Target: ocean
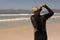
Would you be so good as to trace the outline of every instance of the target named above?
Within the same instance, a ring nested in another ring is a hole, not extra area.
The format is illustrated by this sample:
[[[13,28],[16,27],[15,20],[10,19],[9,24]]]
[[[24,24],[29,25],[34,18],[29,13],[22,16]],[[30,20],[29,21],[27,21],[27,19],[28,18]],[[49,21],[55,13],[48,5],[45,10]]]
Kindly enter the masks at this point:
[[[31,16],[32,15],[34,14],[0,14],[0,22],[7,21],[13,21],[24,20],[29,20]],[[50,18],[60,18],[60,13],[54,13],[54,15]]]
[[[0,14],[0,27],[8,27],[15,26],[13,27],[22,26],[31,25],[31,20],[30,19],[31,15],[34,15],[32,14]],[[54,13],[54,14],[50,19],[49,18],[47,22],[60,22],[60,13]],[[43,15],[43,14],[42,13],[42,15]]]

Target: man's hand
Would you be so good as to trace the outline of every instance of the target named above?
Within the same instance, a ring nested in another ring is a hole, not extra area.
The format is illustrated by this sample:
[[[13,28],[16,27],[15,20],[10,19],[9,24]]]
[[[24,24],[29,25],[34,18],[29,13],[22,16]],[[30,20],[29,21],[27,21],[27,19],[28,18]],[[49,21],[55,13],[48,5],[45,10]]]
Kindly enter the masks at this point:
[[[47,5],[46,4],[42,4],[41,7],[46,7]]]

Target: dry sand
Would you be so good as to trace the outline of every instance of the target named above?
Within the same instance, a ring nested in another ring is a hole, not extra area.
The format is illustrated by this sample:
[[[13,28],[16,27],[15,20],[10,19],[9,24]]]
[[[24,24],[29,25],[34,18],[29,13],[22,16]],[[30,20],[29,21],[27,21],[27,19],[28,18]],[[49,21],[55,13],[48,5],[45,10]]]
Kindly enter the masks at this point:
[[[0,29],[0,40],[34,40],[34,32],[32,31],[34,31],[32,26],[30,24],[29,26],[19,27],[8,28]],[[46,27],[47,27],[48,40],[60,40],[60,22],[53,22],[51,23],[47,23]]]

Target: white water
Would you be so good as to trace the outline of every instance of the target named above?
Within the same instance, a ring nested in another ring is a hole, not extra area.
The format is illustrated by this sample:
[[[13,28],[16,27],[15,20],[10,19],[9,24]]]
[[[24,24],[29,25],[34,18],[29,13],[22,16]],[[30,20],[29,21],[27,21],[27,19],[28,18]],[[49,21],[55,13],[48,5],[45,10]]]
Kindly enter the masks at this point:
[[[32,15],[34,14],[0,14],[0,16],[21,16],[22,15],[23,16]],[[54,15],[60,15],[60,13],[54,13]]]
[[[0,18],[0,22],[9,21],[13,21],[24,20],[30,20],[30,17],[24,17],[26,16],[30,16],[34,14],[0,14],[0,17],[5,17],[5,16],[9,17],[10,16],[16,17],[19,16],[23,16],[19,18],[13,18],[11,19],[12,18],[5,19],[7,18],[1,19]],[[50,18],[60,18],[60,16],[53,16]],[[60,15],[60,13],[56,13],[53,15]]]

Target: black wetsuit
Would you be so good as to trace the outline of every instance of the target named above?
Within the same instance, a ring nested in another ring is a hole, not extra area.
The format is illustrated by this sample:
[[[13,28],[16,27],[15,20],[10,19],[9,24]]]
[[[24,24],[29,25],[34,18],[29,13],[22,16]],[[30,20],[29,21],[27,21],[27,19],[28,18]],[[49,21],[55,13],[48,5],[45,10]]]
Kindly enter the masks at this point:
[[[50,12],[48,14],[40,15],[32,15],[31,17],[31,21],[35,30],[34,35],[34,40],[47,40],[47,36],[46,29],[46,20],[51,17],[54,13],[48,8],[46,9]]]

